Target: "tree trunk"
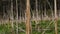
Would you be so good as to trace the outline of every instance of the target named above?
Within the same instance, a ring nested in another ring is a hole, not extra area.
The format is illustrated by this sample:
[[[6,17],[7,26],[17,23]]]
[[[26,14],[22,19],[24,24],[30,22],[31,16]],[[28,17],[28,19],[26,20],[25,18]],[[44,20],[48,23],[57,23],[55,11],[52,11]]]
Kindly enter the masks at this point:
[[[58,0],[54,0],[54,5],[55,17],[55,34],[58,34],[57,25],[57,5],[56,1]]]
[[[16,34],[18,34],[18,4],[17,0],[16,1]]]
[[[26,19],[27,17],[26,22],[26,34],[30,34],[30,0],[26,0],[27,4],[26,2]]]
[[[46,18],[46,1],[44,4],[44,15]]]
[[[20,18],[19,16],[21,22],[21,0],[20,1],[20,8],[19,6],[20,12]]]
[[[35,0],[36,2],[36,14],[38,20],[38,2],[39,1]]]
[[[12,34],[14,34],[13,30],[14,28],[13,24],[14,26],[13,21],[13,0],[11,0],[11,11],[10,16],[11,22],[12,30]]]

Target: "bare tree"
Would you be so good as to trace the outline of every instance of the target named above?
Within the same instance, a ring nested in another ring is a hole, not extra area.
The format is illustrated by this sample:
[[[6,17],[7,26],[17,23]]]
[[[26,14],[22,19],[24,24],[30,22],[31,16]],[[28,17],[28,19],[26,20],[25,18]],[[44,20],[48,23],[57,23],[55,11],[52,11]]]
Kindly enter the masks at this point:
[[[54,5],[55,17],[55,34],[58,34],[57,25],[57,5],[56,1],[58,0],[54,0]]]
[[[47,16],[46,11],[46,0],[44,0],[44,4],[43,2],[44,6],[44,16],[46,17]]]
[[[16,26],[17,30],[16,28],[16,34],[18,34],[18,3],[17,2],[19,1],[16,0]]]
[[[35,0],[36,4],[36,15],[38,19],[38,2],[39,1]]]
[[[12,28],[13,26],[13,0],[11,0],[11,9],[10,18],[12,21]]]
[[[13,0],[11,0],[11,11],[10,16],[12,28],[12,34],[14,34],[13,30],[14,28],[13,24],[14,26],[13,21]]]
[[[26,34],[30,34],[30,0],[26,0],[27,4],[26,2],[26,19],[27,17],[26,22]]]

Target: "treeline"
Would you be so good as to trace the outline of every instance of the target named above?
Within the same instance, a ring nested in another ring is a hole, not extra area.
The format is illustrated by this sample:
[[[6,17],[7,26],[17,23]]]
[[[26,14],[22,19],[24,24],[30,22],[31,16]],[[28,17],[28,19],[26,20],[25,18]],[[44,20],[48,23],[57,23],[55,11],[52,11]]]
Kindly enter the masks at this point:
[[[16,5],[16,0],[11,0],[13,1],[9,0],[0,0],[0,17],[4,19],[10,18],[10,17],[12,13],[13,10],[13,16],[15,20],[16,16],[17,12],[18,12],[18,18],[22,17],[20,18],[23,19],[25,18],[26,5],[26,0],[17,0],[17,4]],[[54,0],[30,0],[30,6],[31,18],[36,18],[39,17],[37,18],[50,17],[54,17]],[[57,6],[58,12],[57,10],[57,15],[60,16],[60,1],[59,3],[60,0],[57,0]],[[16,8],[17,8],[17,9],[16,10]],[[17,10],[18,10],[19,11],[17,11]]]

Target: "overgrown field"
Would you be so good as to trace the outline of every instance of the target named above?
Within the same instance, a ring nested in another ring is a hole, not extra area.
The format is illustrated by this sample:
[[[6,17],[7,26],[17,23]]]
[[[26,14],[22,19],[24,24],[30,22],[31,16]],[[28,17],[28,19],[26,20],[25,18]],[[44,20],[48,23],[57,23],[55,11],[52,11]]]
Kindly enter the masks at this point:
[[[38,21],[38,23],[37,25],[35,21],[31,21],[31,27],[32,27],[31,31],[32,29],[31,34],[42,34],[45,30],[45,33],[43,34],[55,34],[55,32],[54,28],[55,30],[54,21],[45,20],[47,21],[45,21],[41,20],[43,21]],[[16,28],[16,23],[14,23],[14,27],[12,29],[11,24],[12,23],[8,23],[6,24],[1,24],[0,27],[0,34],[13,34],[11,33],[16,34],[17,32],[16,33],[17,26]],[[24,22],[20,22],[22,23],[18,23],[18,34],[25,34],[26,30],[25,31],[26,27]],[[58,25],[58,34],[60,34],[60,20],[57,21]]]

